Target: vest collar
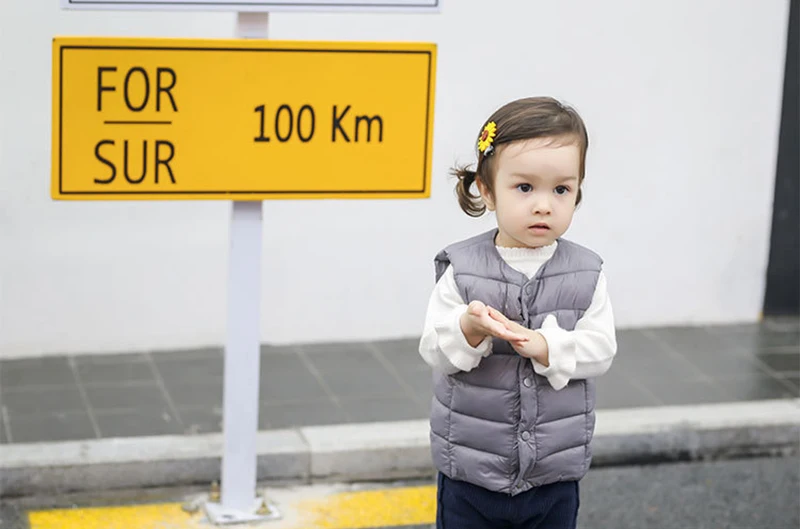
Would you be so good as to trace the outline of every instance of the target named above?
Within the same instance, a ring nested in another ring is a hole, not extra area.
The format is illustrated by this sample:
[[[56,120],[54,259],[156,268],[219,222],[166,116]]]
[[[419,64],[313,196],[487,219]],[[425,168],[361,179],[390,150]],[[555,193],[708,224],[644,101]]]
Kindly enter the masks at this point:
[[[541,279],[547,271],[551,270],[557,273],[559,266],[562,265],[565,257],[564,252],[565,241],[561,238],[556,239],[558,244],[553,256],[543,264],[534,276],[529,279],[526,275],[510,266],[502,257],[498,251],[495,243],[496,237],[499,232],[499,228],[494,228],[482,234],[483,244],[487,245],[487,254],[493,259],[497,261],[497,266],[502,270],[503,276],[511,280],[520,285],[524,285],[529,282]]]

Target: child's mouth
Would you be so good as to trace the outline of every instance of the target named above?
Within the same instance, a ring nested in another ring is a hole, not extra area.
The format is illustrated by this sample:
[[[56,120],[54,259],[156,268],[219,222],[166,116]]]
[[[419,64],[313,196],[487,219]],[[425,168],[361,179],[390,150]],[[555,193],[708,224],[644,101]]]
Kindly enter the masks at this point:
[[[550,229],[548,225],[544,224],[536,224],[528,227],[530,229],[536,232],[544,232],[549,230]]]

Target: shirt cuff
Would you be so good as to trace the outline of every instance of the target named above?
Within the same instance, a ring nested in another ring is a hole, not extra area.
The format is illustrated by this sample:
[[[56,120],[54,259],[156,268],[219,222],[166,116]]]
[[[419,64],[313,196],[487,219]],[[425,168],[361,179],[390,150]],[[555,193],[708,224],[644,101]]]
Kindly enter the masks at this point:
[[[551,314],[545,318],[541,328],[537,330],[545,339],[548,345],[548,367],[532,359],[531,360],[535,372],[540,375],[546,377],[553,388],[559,390],[566,386],[576,370],[576,343],[570,332],[560,328],[554,315]]]
[[[438,337],[438,344],[442,353],[452,365],[462,371],[469,371],[477,367],[481,359],[492,353],[492,337],[488,336],[475,347],[470,346],[461,329],[461,317],[466,310],[466,306],[455,311],[454,318],[435,326]]]

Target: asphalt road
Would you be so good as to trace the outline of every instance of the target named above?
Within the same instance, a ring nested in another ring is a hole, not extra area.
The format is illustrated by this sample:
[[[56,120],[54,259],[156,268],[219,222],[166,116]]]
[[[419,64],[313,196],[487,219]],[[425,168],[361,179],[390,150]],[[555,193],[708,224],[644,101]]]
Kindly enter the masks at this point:
[[[800,529],[800,457],[737,460],[703,463],[689,463],[593,469],[581,484],[581,506],[579,520],[579,529]],[[24,503],[7,501],[0,504],[0,529],[27,529]],[[420,528],[424,526],[405,526],[405,529]]]
[[[800,529],[800,457],[787,458],[757,459],[704,463],[694,463],[600,469],[590,472],[582,483],[579,527],[583,529],[627,528],[658,529]]]

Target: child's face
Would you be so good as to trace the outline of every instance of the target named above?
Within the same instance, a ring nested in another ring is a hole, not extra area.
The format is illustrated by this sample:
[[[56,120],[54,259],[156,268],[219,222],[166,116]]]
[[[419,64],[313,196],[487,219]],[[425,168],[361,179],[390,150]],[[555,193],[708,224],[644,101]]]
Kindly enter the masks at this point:
[[[505,247],[526,247],[535,248],[551,244],[567,230],[574,214],[579,182],[580,154],[578,145],[568,139],[539,138],[515,142],[499,147],[495,155],[499,158],[495,161],[496,171],[494,186],[494,196],[489,196],[484,186],[478,181],[479,190],[489,210],[496,212],[499,231],[495,244]]]

